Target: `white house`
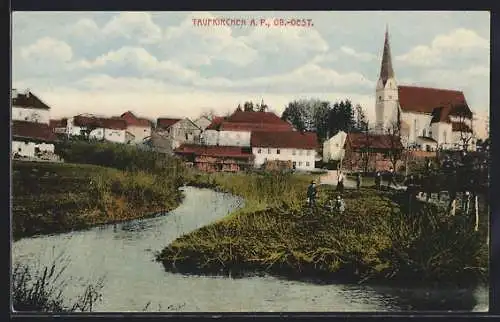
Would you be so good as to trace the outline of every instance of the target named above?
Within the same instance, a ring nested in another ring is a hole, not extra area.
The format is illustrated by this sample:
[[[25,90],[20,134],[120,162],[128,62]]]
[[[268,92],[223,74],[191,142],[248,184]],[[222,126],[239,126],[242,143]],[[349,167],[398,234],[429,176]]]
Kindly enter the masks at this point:
[[[284,132],[272,132],[256,131],[252,132],[251,139],[252,152],[254,156],[254,167],[260,167],[268,161],[272,161],[276,160],[283,161],[291,161],[294,168],[298,170],[313,170],[315,166],[315,162],[317,143],[317,138],[316,133],[305,133],[296,131]]]
[[[130,111],[123,113],[120,117],[125,120],[127,127],[126,131],[128,132],[126,141],[130,143],[138,144],[143,143],[143,141],[151,136],[152,128],[152,123],[147,119],[138,117]]]
[[[48,124],[23,121],[13,120],[11,124],[12,130],[12,142],[11,146],[13,155],[15,155],[32,158],[39,158],[45,155],[53,156],[55,152],[55,148],[54,144],[56,140],[56,136],[52,131]]]
[[[468,149],[474,149],[475,143],[472,124],[473,114],[469,107],[462,91],[443,89],[398,85],[396,80],[392,63],[388,32],[386,32],[379,79],[376,88],[376,101],[375,108],[377,132],[389,134],[397,129],[401,129],[402,140],[406,147],[412,147],[424,150],[449,149],[461,149],[464,143],[468,143]]]
[[[50,116],[50,107],[47,105],[35,95],[28,90],[21,92],[13,88],[12,93],[12,120],[39,123],[49,124]]]
[[[194,144],[199,143],[200,139],[201,129],[194,123],[190,119],[186,118],[181,119],[169,118],[158,118],[157,120],[156,131],[162,135],[167,135],[171,137],[172,141],[172,149],[176,149],[178,147],[183,144]]]
[[[339,131],[339,132],[327,140],[323,144],[323,162],[328,162],[332,160],[340,160],[344,155],[344,147],[345,141],[347,137],[347,133],[343,131]]]
[[[88,136],[89,139],[100,140],[104,140],[116,143],[127,143],[127,126],[126,121],[120,118],[110,118],[98,117],[90,115],[79,115],[68,119],[67,120],[67,132],[69,136],[78,136],[83,135]]]
[[[295,131],[292,125],[287,122],[282,120],[275,114],[271,112],[260,112],[236,110],[233,114],[224,118],[220,117],[212,119],[212,122],[201,135],[201,143],[207,145],[231,146],[246,147],[251,146],[251,134],[255,132],[290,132]]]

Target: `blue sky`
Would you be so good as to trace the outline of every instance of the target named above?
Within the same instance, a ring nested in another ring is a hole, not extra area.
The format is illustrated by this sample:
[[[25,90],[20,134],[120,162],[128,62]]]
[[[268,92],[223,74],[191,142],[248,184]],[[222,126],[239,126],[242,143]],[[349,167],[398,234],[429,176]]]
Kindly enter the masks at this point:
[[[385,30],[388,24],[395,72],[398,84],[426,86],[463,90],[472,109],[479,114],[489,114],[489,83],[490,17],[488,12],[324,12],[53,12],[13,12],[13,88],[29,88],[52,106],[52,117],[68,116],[83,112],[112,115],[131,110],[146,117],[171,116],[194,116],[211,109],[222,114],[247,100],[264,101],[279,114],[290,100],[301,98],[318,98],[333,101],[348,98],[364,107],[370,117],[374,115],[375,87],[378,77]],[[229,17],[246,19],[301,18],[312,19],[314,27],[230,27],[226,26],[198,27],[193,25],[192,18]]]

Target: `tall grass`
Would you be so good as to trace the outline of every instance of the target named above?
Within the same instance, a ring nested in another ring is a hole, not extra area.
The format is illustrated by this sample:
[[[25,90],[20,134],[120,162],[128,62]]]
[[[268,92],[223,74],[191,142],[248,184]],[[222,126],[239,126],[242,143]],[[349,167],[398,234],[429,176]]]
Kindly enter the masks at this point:
[[[237,214],[179,238],[166,247],[156,258],[164,264],[167,270],[196,273],[243,275],[250,273],[267,273],[295,278],[319,278],[324,281],[389,281],[408,284],[414,281],[418,283],[457,285],[480,282],[486,276],[487,252],[484,236],[473,231],[473,224],[458,215],[454,217],[445,216],[440,210],[419,203],[411,215],[404,210],[391,193],[381,193],[367,188],[360,191],[347,191],[344,196],[347,210],[343,214],[327,211],[320,207],[312,210],[278,202],[272,207],[255,211]],[[334,197],[335,191],[321,187],[319,204]]]
[[[54,261],[51,265],[42,267],[41,269],[35,269],[26,264],[17,264],[13,267],[12,278],[12,303],[14,311],[23,312],[91,312],[94,308],[96,303],[102,300],[101,291],[103,287],[103,279],[88,284],[83,290],[80,296],[70,300],[65,297],[63,291],[68,282],[61,277],[67,266],[56,264]]]
[[[172,177],[156,175],[141,170],[133,171],[121,171],[116,169],[84,164],[16,162],[13,165],[13,232],[15,239],[40,233],[51,233],[83,228],[99,224],[107,223],[144,217],[159,212],[168,211],[176,207],[181,202],[181,193],[177,190],[178,184]]]

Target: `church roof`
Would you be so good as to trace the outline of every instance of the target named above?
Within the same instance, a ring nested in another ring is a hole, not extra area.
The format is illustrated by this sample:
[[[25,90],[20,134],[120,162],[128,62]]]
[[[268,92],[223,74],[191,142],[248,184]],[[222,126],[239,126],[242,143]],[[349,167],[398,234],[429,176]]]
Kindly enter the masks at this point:
[[[388,79],[394,77],[394,72],[392,64],[391,54],[390,47],[388,30],[386,30],[385,37],[384,46],[381,65],[380,75],[380,79],[382,79],[384,85],[385,85]]]
[[[443,89],[409,86],[398,86],[399,103],[403,112],[411,112],[431,114],[435,112],[435,109],[457,106],[465,106],[468,111],[470,111],[464,95],[462,91]]]

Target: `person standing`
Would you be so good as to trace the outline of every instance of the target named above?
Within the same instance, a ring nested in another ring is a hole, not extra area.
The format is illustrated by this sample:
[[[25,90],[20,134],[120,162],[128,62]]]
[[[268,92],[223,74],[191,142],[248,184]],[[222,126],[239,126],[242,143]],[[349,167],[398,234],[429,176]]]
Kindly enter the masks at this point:
[[[381,175],[379,171],[378,170],[375,174],[375,184],[377,189],[380,190],[381,188]]]
[[[309,186],[308,187],[307,191],[307,195],[309,207],[313,207],[314,206],[316,202],[316,198],[317,190],[315,181],[313,180]]]
[[[389,177],[388,188],[390,188],[393,184],[396,189],[397,187],[397,185],[395,181],[395,176],[394,169],[391,167],[389,170]]]
[[[335,206],[336,206],[336,210],[341,214],[343,214],[345,210],[345,203],[343,199],[342,199],[340,195],[337,195],[337,198]]]
[[[362,177],[361,179],[361,174],[358,172],[356,175],[356,186],[357,190],[360,190],[361,183]]]
[[[342,172],[340,170],[338,173],[337,192],[338,190],[341,193],[343,193],[344,189],[344,176]]]

